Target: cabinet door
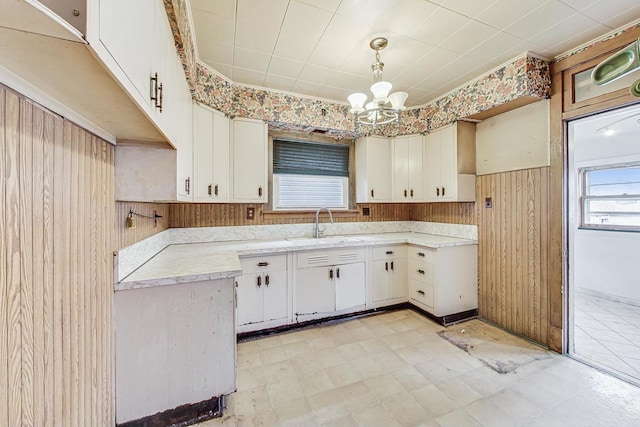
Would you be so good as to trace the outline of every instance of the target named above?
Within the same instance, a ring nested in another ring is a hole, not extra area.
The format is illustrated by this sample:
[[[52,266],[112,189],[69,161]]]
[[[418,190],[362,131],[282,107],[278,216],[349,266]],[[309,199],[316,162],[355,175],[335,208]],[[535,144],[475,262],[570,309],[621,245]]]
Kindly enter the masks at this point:
[[[155,114],[155,118],[170,141],[174,141],[177,124],[176,116],[179,110],[180,90],[180,82],[186,80],[175,45],[175,41],[170,26],[164,5],[163,0],[152,0],[155,4],[155,35],[153,41],[153,74],[158,73],[159,97],[158,103],[161,104],[161,108],[155,108],[155,101],[152,110]]]
[[[423,151],[424,139],[422,135],[415,135],[407,139],[408,143],[408,160],[407,158],[408,176],[409,200],[414,201],[419,201],[423,200],[423,172]]]
[[[441,167],[440,174],[440,195],[443,200],[452,200],[456,198],[457,164],[457,158],[456,125],[446,127],[441,131],[440,152],[440,163]]]
[[[370,137],[365,140],[369,150],[368,157],[367,173],[369,184],[368,193],[371,201],[392,201],[391,152],[390,140],[386,138]]]
[[[409,139],[405,137],[397,137],[393,142],[393,194],[394,200],[399,201],[406,201],[410,199],[409,194],[409,172],[408,168],[409,146]]]
[[[193,120],[194,138],[194,154],[193,158],[194,168],[194,184],[193,182],[194,198],[197,201],[208,201],[212,198],[209,194],[209,189],[212,184],[213,165],[212,161],[213,157],[213,114],[210,110],[194,104],[194,116]]]
[[[298,269],[297,274],[297,314],[308,314],[330,312],[336,311],[336,296],[334,280],[331,276],[335,275],[335,267],[315,267],[311,268]],[[330,270],[334,273],[330,275]]]
[[[363,305],[365,305],[366,300],[365,287],[365,274],[364,263],[354,263],[352,264],[339,265],[335,267],[335,306],[337,311]]]
[[[230,123],[229,119],[222,113],[215,111],[213,113],[213,155],[212,164],[213,168],[212,177],[212,188],[211,195],[213,199],[223,201],[228,199],[229,177],[229,169]]]
[[[428,201],[434,201],[440,198],[440,189],[440,148],[441,130],[426,135],[424,162],[425,172],[425,199]]]
[[[133,85],[139,98],[149,104],[150,80],[152,72],[154,56],[153,52],[155,31],[155,0],[136,1],[122,0],[99,0],[99,37],[101,42]]]
[[[259,274],[251,274],[241,276],[236,279],[237,289],[237,321],[238,325],[262,322],[264,318],[263,310],[264,304],[264,296],[262,278]]]
[[[397,259],[390,260],[389,265],[390,274],[389,275],[388,298],[402,298],[406,297],[407,291],[407,258],[399,258]]]
[[[267,152],[268,148],[267,137],[267,128],[265,123],[261,121],[245,119],[234,119],[233,125],[233,199],[240,202],[265,202],[267,198]]]
[[[288,314],[287,309],[288,304],[287,289],[287,275],[285,270],[279,271],[271,271],[263,274],[264,298],[264,321],[286,318]]]
[[[378,260],[371,263],[371,279],[372,301],[375,302],[384,301],[390,298],[389,286],[390,274],[389,272],[390,260]]]
[[[192,187],[191,183],[193,174],[193,114],[191,94],[185,80],[181,84],[180,97],[180,108],[175,118],[178,122],[176,144],[176,186],[177,198],[182,201],[193,201],[193,195]]]

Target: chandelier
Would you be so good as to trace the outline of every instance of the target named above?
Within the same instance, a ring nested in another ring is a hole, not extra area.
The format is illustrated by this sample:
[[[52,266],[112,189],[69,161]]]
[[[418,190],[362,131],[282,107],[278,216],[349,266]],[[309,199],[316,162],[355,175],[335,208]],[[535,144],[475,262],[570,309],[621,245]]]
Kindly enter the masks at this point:
[[[405,92],[399,92],[389,93],[392,87],[392,84],[383,80],[382,77],[384,64],[380,60],[380,50],[384,49],[388,44],[388,40],[382,37],[378,37],[371,40],[369,46],[376,52],[375,57],[376,61],[371,66],[373,78],[373,83],[370,88],[373,95],[373,100],[367,103],[367,95],[363,93],[353,93],[348,98],[351,105],[350,111],[355,117],[357,121],[362,124],[375,126],[390,123],[398,120],[401,112],[405,110],[404,104],[409,94]]]

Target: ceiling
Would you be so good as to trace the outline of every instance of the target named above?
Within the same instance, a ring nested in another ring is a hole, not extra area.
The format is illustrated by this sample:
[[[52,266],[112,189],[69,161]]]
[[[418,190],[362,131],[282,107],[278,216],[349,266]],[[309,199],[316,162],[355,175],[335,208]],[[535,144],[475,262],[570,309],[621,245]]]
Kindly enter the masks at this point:
[[[357,91],[367,93],[372,82],[370,66],[375,56],[368,43],[375,36],[387,37],[390,45],[380,53],[384,64],[384,79],[394,84],[392,91],[403,90],[410,94],[406,106],[422,105],[527,51],[549,59],[640,18],[640,1],[631,0],[190,0],[199,59],[234,82],[345,102],[348,95]]]

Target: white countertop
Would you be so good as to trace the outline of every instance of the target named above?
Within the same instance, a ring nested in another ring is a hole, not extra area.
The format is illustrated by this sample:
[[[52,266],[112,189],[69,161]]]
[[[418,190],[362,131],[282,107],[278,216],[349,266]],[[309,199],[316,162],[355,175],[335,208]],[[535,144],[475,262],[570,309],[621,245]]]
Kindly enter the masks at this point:
[[[391,244],[412,244],[432,248],[466,245],[476,245],[477,241],[452,237],[420,233],[407,232],[399,233],[366,234],[342,236],[325,236],[317,239],[310,237],[269,240],[249,240],[202,243],[174,244],[168,246],[114,286],[116,291],[155,286],[171,285],[191,282],[213,280],[235,277],[242,275],[239,257],[269,253],[282,253],[307,250],[386,245]]]

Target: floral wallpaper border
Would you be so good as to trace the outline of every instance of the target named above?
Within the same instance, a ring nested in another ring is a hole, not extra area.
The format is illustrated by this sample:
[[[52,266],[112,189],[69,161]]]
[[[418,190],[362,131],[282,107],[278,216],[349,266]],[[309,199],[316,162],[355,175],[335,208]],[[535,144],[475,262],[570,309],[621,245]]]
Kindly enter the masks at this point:
[[[640,21],[639,21],[617,30],[616,31],[596,40],[589,44],[578,48],[574,50],[565,53],[554,58],[554,62],[558,62],[575,55],[581,53],[598,45],[602,43],[617,37],[625,33],[640,27]]]

